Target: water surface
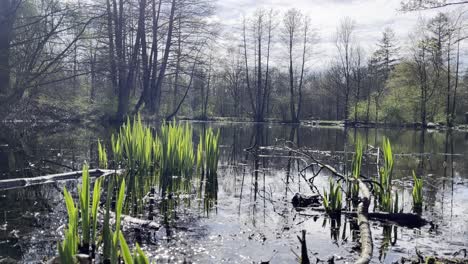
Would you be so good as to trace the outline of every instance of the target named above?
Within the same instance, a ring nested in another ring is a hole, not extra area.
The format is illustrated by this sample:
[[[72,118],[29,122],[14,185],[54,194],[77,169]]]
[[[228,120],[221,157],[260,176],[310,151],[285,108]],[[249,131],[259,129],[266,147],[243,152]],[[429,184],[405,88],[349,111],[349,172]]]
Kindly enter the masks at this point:
[[[298,147],[314,150],[318,157],[343,171],[350,167],[354,139],[360,137],[371,146],[380,146],[383,136],[390,138],[395,155],[395,184],[401,194],[400,201],[405,212],[411,211],[411,175],[413,170],[424,179],[424,217],[438,227],[426,226],[418,230],[372,221],[372,230],[375,246],[373,262],[391,263],[401,257],[414,255],[416,247],[426,254],[448,255],[468,245],[468,165],[465,161],[468,153],[468,134],[464,132],[448,132],[384,129],[351,129],[280,125],[276,124],[226,123],[193,123],[196,143],[201,130],[209,126],[220,129],[221,154],[218,174],[219,186],[217,204],[207,210],[201,201],[194,200],[189,204],[181,204],[176,210],[174,218],[157,231],[126,230],[130,240],[139,240],[150,255],[161,261],[172,262],[188,261],[198,263],[250,263],[270,260],[270,263],[297,263],[296,254],[300,254],[300,244],[297,237],[303,229],[307,230],[307,243],[312,261],[317,258],[324,260],[334,256],[336,261],[352,261],[359,253],[355,220],[342,217],[340,223],[333,222],[321,213],[312,210],[296,211],[289,202],[296,192],[313,194],[298,172],[306,165],[307,160],[298,159],[294,153],[274,150],[273,146],[282,146],[285,140],[292,142]],[[97,138],[106,140],[115,128],[94,126],[89,127],[81,124],[5,124],[0,127],[0,178],[30,177],[80,168],[84,160],[96,165]],[[66,212],[61,194],[63,187],[75,190],[76,182],[69,181],[0,192],[0,257],[18,261],[34,263],[53,256],[66,219]],[[364,165],[362,173],[373,177],[376,173],[376,164],[370,159]],[[314,180],[319,190],[326,186],[330,175],[323,173]]]

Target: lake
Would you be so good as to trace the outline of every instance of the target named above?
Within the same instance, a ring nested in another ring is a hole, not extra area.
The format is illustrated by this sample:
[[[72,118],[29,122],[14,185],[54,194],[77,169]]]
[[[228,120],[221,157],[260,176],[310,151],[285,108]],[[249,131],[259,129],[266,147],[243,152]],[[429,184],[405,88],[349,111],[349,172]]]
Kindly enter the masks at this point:
[[[468,247],[468,156],[468,132],[427,131],[404,129],[345,129],[341,127],[320,127],[273,124],[192,122],[196,142],[201,131],[209,126],[220,130],[221,157],[219,162],[217,201],[210,206],[195,198],[182,202],[172,211],[170,221],[163,221],[160,230],[125,229],[129,241],[139,241],[147,253],[159,262],[228,263],[259,263],[264,260],[273,263],[296,263],[301,251],[298,236],[304,228],[307,232],[307,244],[311,261],[333,258],[339,263],[353,260],[359,255],[357,225],[354,220],[343,215],[340,221],[332,221],[321,212],[311,209],[295,210],[290,202],[295,193],[310,195],[312,191],[299,172],[306,166],[308,161],[291,152],[277,149],[287,141],[297,147],[306,149],[318,158],[342,171],[350,169],[354,141],[359,137],[371,147],[380,147],[384,136],[390,139],[395,156],[394,185],[400,196],[400,206],[404,212],[411,212],[412,170],[424,180],[424,206],[423,217],[433,223],[419,229],[403,227],[377,221],[370,222],[374,243],[373,263],[391,263],[401,258],[414,256],[416,248],[426,255],[450,256],[459,249]],[[85,160],[96,168],[98,138],[107,143],[116,127],[103,127],[95,125],[51,123],[5,123],[0,126],[0,179],[30,177],[80,169]],[[0,257],[24,263],[36,263],[56,255],[56,242],[60,241],[67,218],[62,192],[64,186],[74,191],[77,181],[55,182],[18,189],[0,191]],[[362,173],[371,178],[377,174],[375,161],[365,158]],[[323,171],[314,181],[319,191],[328,185],[330,174]]]

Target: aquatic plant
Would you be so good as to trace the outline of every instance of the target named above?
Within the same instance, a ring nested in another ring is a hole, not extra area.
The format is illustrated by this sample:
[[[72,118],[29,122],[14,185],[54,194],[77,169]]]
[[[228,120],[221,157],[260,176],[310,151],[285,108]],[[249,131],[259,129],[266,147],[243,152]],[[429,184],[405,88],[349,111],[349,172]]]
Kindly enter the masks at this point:
[[[102,178],[97,178],[94,184],[93,192],[92,205],[91,215],[92,227],[92,235],[91,239],[92,253],[94,256],[96,248],[97,227],[97,216],[99,204],[101,196],[101,192]]]
[[[148,264],[150,263],[148,258],[145,254],[141,249],[137,243],[133,254],[131,254],[129,247],[122,233],[120,233],[119,237],[121,250],[122,252],[122,256],[124,260],[125,264]]]
[[[75,205],[72,197],[65,187],[64,190],[64,195],[68,216],[68,227],[65,233],[65,237],[63,241],[58,246],[59,256],[61,263],[73,263],[78,250],[78,237],[77,233],[78,225],[78,209]]]
[[[90,195],[89,172],[89,166],[85,163],[82,170],[82,185],[78,187],[79,201],[80,209],[80,213],[82,232],[81,249],[83,252],[81,253],[89,253],[90,233],[90,212],[89,208],[90,204]]]
[[[112,233],[110,221],[110,215],[112,199],[112,195],[114,187],[114,177],[110,176],[108,181],[107,188],[107,194],[105,206],[105,212],[103,226],[103,254],[104,260],[110,260],[112,254],[116,249],[113,248]]]
[[[423,194],[422,190],[423,184],[422,179],[418,179],[418,178],[413,170],[413,177],[414,183],[412,191],[413,205],[413,211],[416,213],[420,213],[422,212],[423,198]]]
[[[117,168],[122,158],[122,150],[121,137],[118,135],[112,134],[111,137],[111,144],[113,156],[114,160],[115,168]]]
[[[197,172],[200,176],[200,196],[203,192],[204,195],[205,207],[208,211],[212,206],[213,202],[216,202],[217,198],[218,183],[217,180],[217,174],[219,155],[219,130],[215,133],[212,128],[208,128],[205,132],[200,138],[200,141],[197,148]]]
[[[105,148],[106,147],[102,145],[100,140],[98,138],[98,149],[99,167],[102,168],[107,169],[108,163],[107,152]]]
[[[353,201],[357,201],[359,193],[359,185],[358,181],[360,177],[361,171],[363,152],[363,144],[361,139],[357,138],[355,146],[355,152],[353,156],[352,167],[352,174],[353,178],[351,184],[351,181],[348,181],[348,191],[351,195],[351,197]]]
[[[76,262],[75,260],[75,256],[77,253],[77,240],[76,231],[74,227],[66,230],[65,234],[65,238],[58,246],[59,255],[60,263],[72,263]]]
[[[126,170],[127,169],[134,172],[137,170],[144,171],[148,171],[153,163],[152,156],[154,138],[150,128],[143,125],[139,114],[133,118],[133,123],[128,116],[127,121],[120,129],[117,137],[114,136],[114,140],[111,139],[115,158],[119,161],[125,161]]]
[[[383,161],[383,166],[379,168],[379,178],[380,188],[376,188],[376,192],[380,207],[381,211],[390,212],[394,211],[395,207],[393,204],[392,193],[392,178],[394,162],[392,150],[390,142],[388,138],[384,138],[382,148],[384,163]]]
[[[101,193],[101,189],[103,178],[96,179],[93,189],[92,200],[91,202],[89,170],[88,165],[83,165],[82,180],[82,184],[78,186],[79,206],[77,207],[71,195],[65,187],[64,190],[64,197],[68,215],[68,225],[66,230],[64,240],[58,246],[59,258],[62,263],[76,263],[76,253],[81,253],[88,254],[90,242],[92,246],[91,258],[95,259],[95,253],[99,250],[97,242],[99,235],[97,228],[97,223]],[[103,256],[104,263],[110,261],[110,263],[119,263],[119,259],[123,258],[126,263],[149,263],[148,259],[138,244],[132,257],[131,262],[129,262],[125,255],[128,250],[128,244],[121,242],[125,240],[121,228],[121,219],[125,198],[126,186],[125,179],[110,176],[108,181],[105,213],[102,234]],[[114,232],[112,229],[110,221],[110,209],[113,197],[114,182],[120,180],[120,187],[118,191],[115,209],[115,215]]]
[[[337,216],[341,214],[342,206],[342,196],[341,187],[337,182],[336,184],[332,178],[330,178],[329,185],[329,189],[328,193],[324,188],[323,202],[326,212],[331,216]]]
[[[187,190],[189,184],[194,170],[195,160],[193,141],[192,139],[193,131],[192,127],[188,124],[182,125],[174,121],[167,124],[162,124],[159,141],[157,144],[160,148],[160,156],[159,160],[160,172],[160,189],[164,193],[170,193],[179,190]]]
[[[121,220],[122,210],[125,198],[125,181],[123,178],[122,180],[118,194],[116,203],[115,216],[115,231],[110,230],[109,236],[110,235],[112,235],[111,252],[110,257],[111,263],[117,263],[118,258],[119,254],[118,250],[119,241],[119,237],[121,232],[120,228],[121,226]]]

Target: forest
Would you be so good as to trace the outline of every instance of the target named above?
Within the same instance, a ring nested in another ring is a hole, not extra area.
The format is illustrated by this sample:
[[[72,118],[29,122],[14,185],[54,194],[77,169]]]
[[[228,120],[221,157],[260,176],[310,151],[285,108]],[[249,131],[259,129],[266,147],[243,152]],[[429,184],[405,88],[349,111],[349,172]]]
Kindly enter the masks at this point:
[[[0,53],[0,84],[2,119],[22,119],[48,117],[54,119],[83,119],[122,120],[125,116],[139,112],[157,120],[179,118],[203,120],[221,118],[258,121],[270,120],[295,123],[305,120],[340,120],[352,124],[415,124],[425,126],[429,123],[451,126],[464,123],[467,106],[466,70],[463,63],[466,32],[466,15],[461,9],[441,10],[432,17],[420,17],[414,29],[407,29],[408,43],[397,39],[391,27],[383,28],[381,35],[370,48],[362,46],[359,40],[359,20],[344,16],[339,22],[334,35],[334,55],[317,67],[318,53],[317,44],[321,37],[309,16],[298,9],[278,10],[261,8],[243,15],[233,26],[224,26],[215,18],[217,2],[207,0],[176,0],[172,1],[140,0],[72,1],[50,0],[6,0],[1,2]],[[402,3],[400,12],[414,12],[432,7],[418,6],[418,1]]]
[[[328,263],[455,264],[468,263],[468,69],[467,65],[468,1],[454,0],[147,0],[0,0],[0,263],[94,264],[207,263]]]

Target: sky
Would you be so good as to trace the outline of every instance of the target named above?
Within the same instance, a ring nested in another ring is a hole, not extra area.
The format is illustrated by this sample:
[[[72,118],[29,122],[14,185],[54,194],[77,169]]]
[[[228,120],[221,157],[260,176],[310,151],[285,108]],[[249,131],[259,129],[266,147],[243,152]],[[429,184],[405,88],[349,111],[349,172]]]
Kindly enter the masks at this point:
[[[318,34],[319,39],[314,48],[315,60],[316,66],[325,67],[336,54],[336,47],[335,42],[336,30],[342,18],[347,17],[351,18],[356,22],[355,36],[355,42],[359,44],[368,53],[375,49],[377,43],[380,38],[385,27],[389,27],[393,29],[399,44],[404,52],[409,44],[409,34],[415,31],[419,19],[431,17],[443,9],[405,13],[400,11],[399,12],[401,0],[218,0],[216,15],[214,19],[223,24],[225,30],[238,27],[241,23],[243,15],[247,16],[252,13],[258,8],[273,9],[283,12],[288,9],[293,8],[299,9],[310,17],[312,25]],[[371,54],[364,54],[368,56]]]

